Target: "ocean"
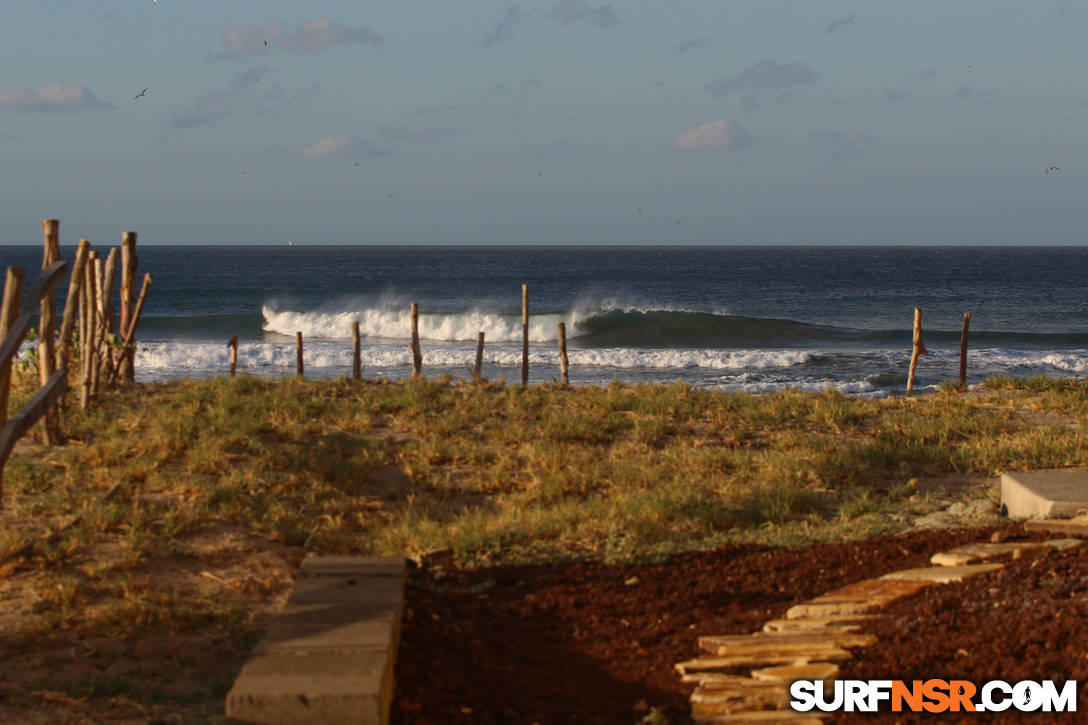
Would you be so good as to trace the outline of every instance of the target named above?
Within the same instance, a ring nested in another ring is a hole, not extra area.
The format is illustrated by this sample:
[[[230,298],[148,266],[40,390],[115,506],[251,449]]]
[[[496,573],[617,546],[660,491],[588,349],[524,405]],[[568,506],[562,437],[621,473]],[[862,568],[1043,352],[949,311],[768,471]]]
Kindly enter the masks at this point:
[[[137,380],[148,381],[227,374],[229,338],[239,335],[239,370],[258,376],[292,376],[295,371],[295,332],[304,333],[307,377],[351,376],[351,322],[361,323],[363,377],[399,378],[411,375],[409,303],[419,303],[424,376],[469,378],[479,330],[485,333],[483,376],[521,382],[521,284],[530,285],[530,382],[559,379],[556,322],[566,322],[572,384],[685,382],[696,387],[736,391],[825,390],[830,386],[850,396],[904,395],[911,351],[913,308],[923,309],[923,338],[930,355],[920,358],[915,389],[921,393],[958,378],[962,313],[971,312],[968,384],[995,374],[1076,377],[1088,371],[1088,247],[476,247],[148,246],[138,247],[140,277],[150,271],[153,280],[138,330]],[[41,263],[41,246],[0,246],[0,265],[24,264],[31,279]],[[64,246],[61,257],[72,261],[75,248]]]

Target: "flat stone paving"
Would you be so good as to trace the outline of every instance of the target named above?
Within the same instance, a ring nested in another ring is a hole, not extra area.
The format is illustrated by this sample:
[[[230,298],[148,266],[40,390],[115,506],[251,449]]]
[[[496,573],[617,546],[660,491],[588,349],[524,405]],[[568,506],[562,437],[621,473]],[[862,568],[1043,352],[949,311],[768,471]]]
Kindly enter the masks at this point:
[[[1001,569],[1004,561],[1080,545],[1080,540],[1065,538],[1043,542],[990,542],[967,545],[933,555],[931,560],[936,566],[903,570],[851,584],[790,608],[785,619],[768,621],[763,631],[748,635],[700,636],[699,645],[707,654],[674,666],[684,681],[697,684],[691,697],[693,721],[698,725],[734,723],[822,723],[821,715],[790,710],[788,688],[795,680],[835,679],[840,669],[835,663],[852,657],[845,648],[876,645],[875,637],[864,635],[864,623],[893,601],[913,595],[922,588],[957,581]],[[748,677],[716,672],[712,670],[739,666],[750,667]]]
[[[380,725],[388,722],[393,692],[393,673],[403,605],[407,561],[400,557],[307,556],[296,575],[295,590],[240,673],[226,699],[226,715],[231,721],[267,725],[294,725],[306,723],[351,723]]]
[[[1088,471],[1040,471],[1005,473],[1001,477],[1001,500],[1009,517],[1015,519],[1060,518],[1071,518],[1088,509]]]

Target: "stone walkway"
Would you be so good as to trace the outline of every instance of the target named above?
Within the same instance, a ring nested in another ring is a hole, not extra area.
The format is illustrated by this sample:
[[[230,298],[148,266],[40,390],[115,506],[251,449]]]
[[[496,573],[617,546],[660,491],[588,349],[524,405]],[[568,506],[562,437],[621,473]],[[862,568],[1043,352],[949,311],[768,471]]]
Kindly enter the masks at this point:
[[[913,595],[925,587],[962,580],[1003,568],[1003,561],[1036,556],[1081,545],[1080,539],[1063,538],[1040,542],[1008,542],[994,541],[965,545],[931,556],[932,567],[907,569],[851,584],[790,608],[785,618],[767,622],[761,631],[746,635],[700,637],[699,646],[706,654],[675,666],[684,681],[697,684],[691,698],[693,719],[697,725],[718,725],[750,723],[822,723],[821,716],[790,710],[788,688],[795,680],[836,680],[840,662],[851,659],[849,648],[871,646],[877,638],[864,632],[866,621],[878,616],[879,611],[896,600]],[[747,669],[748,675],[726,674],[720,670]]]

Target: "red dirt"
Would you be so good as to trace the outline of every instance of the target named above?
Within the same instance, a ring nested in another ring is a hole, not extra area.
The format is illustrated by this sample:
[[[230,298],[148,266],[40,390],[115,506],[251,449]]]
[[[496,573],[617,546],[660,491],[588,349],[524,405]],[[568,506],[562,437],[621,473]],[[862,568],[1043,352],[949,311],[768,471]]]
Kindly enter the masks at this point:
[[[410,575],[396,675],[393,723],[634,723],[642,721],[690,723],[688,700],[693,686],[682,683],[673,665],[698,655],[698,636],[750,633],[796,604],[846,584],[899,569],[927,565],[930,555],[960,544],[988,540],[995,527],[926,531],[859,542],[773,549],[745,545],[681,555],[662,565],[614,566],[593,562],[464,570],[417,570]],[[889,617],[865,628],[879,636],[880,644],[855,651],[856,660],[843,669],[842,677],[908,679],[937,677],[975,680],[1074,679],[1088,681],[1088,634],[1082,630],[1088,611],[1088,551],[1077,550],[1012,564],[1005,570],[960,584],[932,587],[887,609]],[[1020,539],[1042,538],[1010,526]],[[853,722],[860,716],[839,715],[834,721]]]

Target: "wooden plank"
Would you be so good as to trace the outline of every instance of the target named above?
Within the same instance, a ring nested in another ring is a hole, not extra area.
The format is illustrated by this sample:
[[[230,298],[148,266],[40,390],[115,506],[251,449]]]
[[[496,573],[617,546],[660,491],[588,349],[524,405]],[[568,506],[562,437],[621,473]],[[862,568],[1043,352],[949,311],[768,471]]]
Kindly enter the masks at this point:
[[[62,317],[62,322],[58,342],[58,369],[65,369],[71,356],[71,335],[79,314],[79,302],[83,279],[83,271],[91,244],[85,239],[81,239],[77,251],[69,281],[66,301]]]
[[[43,269],[27,291],[22,306],[22,311],[28,311],[38,306],[42,298],[54,291],[63,279],[68,263],[62,260],[54,263]]]
[[[23,435],[41,418],[44,413],[66,390],[66,372],[62,370],[57,370],[50,379],[4,426],[0,433],[0,467],[5,463],[16,441]]]
[[[529,371],[529,284],[522,284],[522,386],[528,385]]]
[[[8,364],[20,348],[30,327],[32,321],[32,317],[30,313],[23,313],[16,318],[9,328],[7,336],[0,345],[0,366]]]
[[[410,306],[411,330],[411,350],[413,361],[413,372],[412,377],[417,379],[421,374],[422,356],[421,356],[419,332],[419,319],[418,303],[412,302]]]
[[[352,321],[352,328],[353,350],[353,360],[352,371],[353,379],[357,380],[361,378],[361,356],[360,333],[359,321]]]
[[[21,266],[12,266],[7,269],[2,306],[0,306],[0,342],[6,340],[9,329],[19,314],[20,300],[22,293],[25,276],[25,269]],[[6,422],[10,389],[10,381],[11,365],[10,360],[0,359],[0,425]]]
[[[557,322],[559,351],[561,370],[561,377],[563,385],[569,385],[569,364],[567,352],[566,333],[565,322]]]

